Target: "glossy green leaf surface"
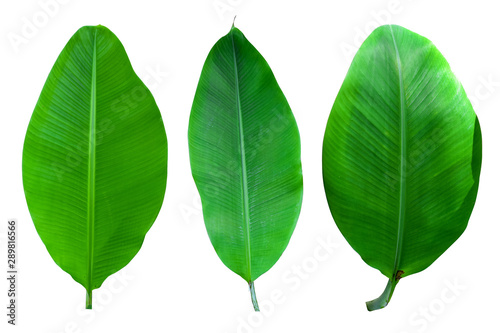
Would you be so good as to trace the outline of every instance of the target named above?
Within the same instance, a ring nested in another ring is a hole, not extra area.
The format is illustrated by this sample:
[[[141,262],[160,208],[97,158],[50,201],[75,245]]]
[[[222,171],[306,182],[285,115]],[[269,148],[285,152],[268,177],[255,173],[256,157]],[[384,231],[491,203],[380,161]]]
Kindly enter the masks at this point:
[[[167,140],[160,112],[151,93],[134,72],[123,46],[115,35],[104,26],[87,26],[78,30],[69,41],[57,59],[46,81],[28,126],[23,151],[23,183],[28,207],[37,231],[54,261],[87,290],[87,308],[91,308],[93,289],[99,288],[105,279],[128,264],[139,250],[149,229],[158,215],[164,197],[167,173]]]
[[[342,234],[367,264],[381,271],[389,280],[386,290],[379,298],[366,304],[370,311],[387,305],[400,278],[425,270],[464,232],[474,205],[478,187],[481,162],[481,135],[478,120],[460,82],[456,79],[444,57],[429,40],[404,28],[392,25],[379,27],[364,42],[355,56],[333,106],[326,129],[323,146],[323,175],[326,194],[333,217]]]
[[[267,62],[238,29],[233,27],[227,35],[223,37],[214,45],[205,62],[196,92],[190,117],[188,138],[192,174],[201,197],[205,224],[211,241],[219,257],[226,266],[249,283],[255,308],[258,309],[253,282],[275,264],[287,246],[299,215],[302,198],[302,179],[299,132],[291,110]]]

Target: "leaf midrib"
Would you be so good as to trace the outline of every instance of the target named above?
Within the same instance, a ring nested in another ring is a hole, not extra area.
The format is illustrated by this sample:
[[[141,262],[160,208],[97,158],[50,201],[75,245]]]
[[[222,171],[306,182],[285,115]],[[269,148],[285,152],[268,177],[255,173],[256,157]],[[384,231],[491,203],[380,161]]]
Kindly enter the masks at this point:
[[[243,214],[243,219],[244,225],[243,229],[244,237],[247,271],[249,282],[252,278],[251,273],[251,255],[250,232],[249,209],[249,202],[248,191],[247,174],[246,161],[244,137],[241,103],[240,101],[239,78],[233,32],[233,27],[230,32],[232,46],[235,77],[235,95],[237,108],[238,122],[239,142],[241,158],[241,165],[242,175],[241,179]]]
[[[403,246],[403,237],[405,220],[406,204],[406,183],[407,173],[406,166],[407,144],[407,139],[406,135],[407,129],[406,111],[405,102],[402,69],[400,55],[392,28],[392,26],[389,26],[396,55],[397,64],[398,68],[399,80],[400,108],[401,113],[400,124],[400,177],[399,200],[398,225],[397,234],[397,239],[394,264],[392,278],[396,278],[400,265]]]
[[[96,65],[96,53],[97,27],[94,33],[93,55],[92,70],[91,93],[90,104],[89,138],[88,157],[88,182],[87,186],[88,190],[87,197],[87,274],[87,289],[90,293],[92,289],[94,258],[94,235],[95,213],[95,180],[96,136]]]

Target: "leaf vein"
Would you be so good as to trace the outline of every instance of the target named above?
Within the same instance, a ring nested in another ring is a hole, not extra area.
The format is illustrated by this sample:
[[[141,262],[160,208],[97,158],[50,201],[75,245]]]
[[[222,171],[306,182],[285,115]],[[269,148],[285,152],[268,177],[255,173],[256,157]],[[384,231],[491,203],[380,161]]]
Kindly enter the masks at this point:
[[[91,96],[90,103],[89,140],[88,153],[89,157],[88,162],[88,184],[87,207],[87,279],[87,292],[92,293],[93,272],[94,268],[94,235],[95,213],[95,183],[96,137],[96,70],[97,54],[96,50],[97,46],[97,28],[95,28],[94,37],[92,69]]]
[[[396,277],[401,261],[405,218],[406,204],[406,187],[407,169],[406,171],[407,139],[406,134],[407,128],[405,100],[402,69],[400,55],[392,28],[390,25],[391,34],[396,55],[399,77],[400,110],[400,176],[399,199],[398,228],[397,229],[397,239],[393,274],[392,278]]]
[[[247,271],[249,282],[250,282],[252,278],[251,273],[252,269],[251,264],[251,249],[250,238],[249,203],[248,186],[246,162],[245,147],[241,105],[239,83],[239,75],[236,56],[236,50],[235,48],[233,31],[231,29],[231,38],[233,54],[233,58],[235,77],[235,95],[237,108],[239,141],[241,161],[242,178],[241,176],[242,194],[243,218],[244,223],[243,232],[245,247]]]

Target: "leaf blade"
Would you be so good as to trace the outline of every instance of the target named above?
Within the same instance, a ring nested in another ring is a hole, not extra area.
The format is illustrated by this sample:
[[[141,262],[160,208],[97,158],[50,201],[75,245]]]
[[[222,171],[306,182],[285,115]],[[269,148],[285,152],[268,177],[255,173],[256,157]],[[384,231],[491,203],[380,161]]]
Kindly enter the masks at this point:
[[[323,172],[326,195],[335,221],[343,235],[368,265],[378,269],[391,280],[393,286],[403,277],[419,272],[434,262],[465,230],[477,193],[481,155],[480,130],[477,118],[463,89],[444,58],[429,40],[398,26],[384,26],[375,30],[363,44],[354,59],[332,109],[325,134],[323,149]]]
[[[133,71],[122,44],[112,32],[103,26],[89,27],[79,29],[62,51],[48,77],[34,111],[28,127],[23,150],[23,183],[29,210],[37,230],[54,261],[86,289],[90,302],[92,290],[98,288],[107,277],[125,266],[139,250],[146,234],[159,212],[165,191],[166,181],[167,143],[161,115],[151,94]]]
[[[229,268],[246,280],[251,286],[258,277],[272,267],[286,247],[293,231],[300,209],[302,194],[302,177],[300,161],[300,141],[296,124],[287,102],[268,64],[238,29],[232,28],[230,32],[216,43],[210,52],[204,65],[193,103],[188,133],[191,167],[194,179],[202,200],[205,224],[211,241],[222,262]],[[282,212],[278,207],[279,200],[283,205]]]

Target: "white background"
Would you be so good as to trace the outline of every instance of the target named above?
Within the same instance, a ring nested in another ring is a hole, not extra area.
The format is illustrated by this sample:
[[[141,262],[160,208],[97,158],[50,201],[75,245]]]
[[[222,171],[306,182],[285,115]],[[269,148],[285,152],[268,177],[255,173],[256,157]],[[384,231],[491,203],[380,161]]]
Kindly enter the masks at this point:
[[[2,1],[0,5],[0,140],[1,144],[0,203],[0,268],[6,272],[5,230],[7,218],[17,218],[20,230],[19,249],[20,260],[18,326],[14,328],[6,323],[7,284],[3,277],[0,285],[0,331],[17,332],[258,332],[470,332],[498,330],[498,256],[500,252],[499,199],[499,139],[500,51],[499,42],[500,22],[494,1],[378,0],[355,1],[231,0],[164,1],[26,0],[22,1]],[[321,173],[321,145],[328,114],[355,52],[364,39],[376,26],[390,22],[399,24],[432,40],[447,59],[475,106],[483,130],[483,164],[478,198],[468,228],[459,240],[429,268],[400,282],[388,308],[369,313],[364,302],[379,296],[386,284],[386,278],[376,270],[366,265],[342,237],[331,217],[324,194]],[[27,209],[22,188],[21,161],[23,140],[30,117],[47,76],[58,55],[69,39],[80,26],[103,24],[117,35],[124,45],[136,72],[150,88],[163,115],[169,143],[169,175],[164,205],[141,250],[128,266],[107,280],[99,290],[94,291],[94,311],[84,311],[85,290],[53,262],[36,232]],[[304,201],[297,227],[288,247],[276,265],[255,282],[262,313],[254,314],[246,283],[222,264],[211,245],[204,227],[196,189],[190,173],[187,139],[188,119],[192,101],[203,63],[212,45],[229,31],[235,14],[238,27],[268,61],[295,114],[301,135],[304,182]],[[25,39],[17,47],[9,40],[15,36]],[[35,30],[28,31],[28,24],[35,24]]]

